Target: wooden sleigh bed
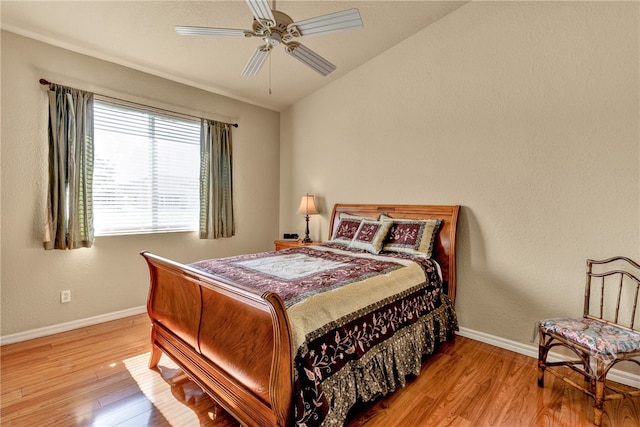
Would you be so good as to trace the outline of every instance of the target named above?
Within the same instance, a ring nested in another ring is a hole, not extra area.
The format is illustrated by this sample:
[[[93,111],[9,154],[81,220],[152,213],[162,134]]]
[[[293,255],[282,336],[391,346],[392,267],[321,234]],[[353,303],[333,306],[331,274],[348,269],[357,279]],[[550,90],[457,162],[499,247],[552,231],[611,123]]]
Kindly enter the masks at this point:
[[[326,365],[294,367],[301,355],[314,362],[321,353],[325,356],[326,342],[315,343],[305,339],[306,351],[297,349],[301,337],[296,337],[296,324],[292,324],[290,312],[292,308],[278,293],[256,289],[239,283],[198,264],[185,265],[142,251],[150,269],[150,289],[147,307],[152,324],[150,368],[156,368],[162,353],[169,356],[204,390],[217,402],[244,425],[261,426],[311,425],[322,421],[314,411],[322,409],[347,392],[339,389],[331,399],[329,391],[316,388],[308,402],[297,402],[310,388],[296,384],[299,376],[317,386],[319,377],[329,371]],[[438,342],[452,337],[457,325],[453,308],[456,292],[456,229],[459,206],[383,205],[339,204],[334,207],[331,219],[329,239],[334,235],[342,217],[346,215],[411,219],[440,219],[441,223],[433,244],[433,259],[439,264],[441,284],[422,294],[437,295],[443,301],[437,318],[417,322],[425,325],[427,338],[416,357],[419,363],[424,353],[432,352]],[[368,349],[351,346],[331,360],[355,366],[363,361],[342,362],[343,358],[363,350],[366,357]],[[374,396],[384,394],[404,385],[404,378],[398,378],[383,389],[370,391]],[[339,409],[345,413],[332,416],[339,420],[345,416],[351,402]],[[325,328],[338,339],[341,329]],[[373,348],[384,348],[384,342],[368,343]],[[307,252],[318,252],[324,248],[306,247]],[[374,321],[369,318],[369,327],[375,320],[378,312],[372,312]],[[341,388],[354,388],[343,382]],[[415,365],[408,373],[417,373]],[[343,256],[339,251],[331,257]],[[385,306],[389,314],[393,310]],[[355,331],[360,332],[356,324]]]

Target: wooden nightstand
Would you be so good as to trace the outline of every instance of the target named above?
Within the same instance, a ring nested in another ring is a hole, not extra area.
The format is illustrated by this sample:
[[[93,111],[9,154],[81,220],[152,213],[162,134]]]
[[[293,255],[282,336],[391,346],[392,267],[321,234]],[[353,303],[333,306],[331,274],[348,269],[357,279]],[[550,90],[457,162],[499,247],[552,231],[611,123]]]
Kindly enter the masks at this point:
[[[303,243],[301,239],[297,239],[299,240],[275,240],[274,242],[275,246],[275,250],[278,251],[294,247],[298,247],[316,244],[319,244],[320,242]]]

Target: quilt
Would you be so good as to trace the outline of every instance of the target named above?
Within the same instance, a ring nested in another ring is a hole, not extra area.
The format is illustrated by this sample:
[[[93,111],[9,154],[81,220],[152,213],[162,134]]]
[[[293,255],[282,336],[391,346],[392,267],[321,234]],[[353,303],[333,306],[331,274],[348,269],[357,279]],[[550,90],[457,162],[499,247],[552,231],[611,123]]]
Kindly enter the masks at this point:
[[[350,409],[358,400],[366,402],[404,386],[408,375],[419,373],[423,354],[433,353],[436,343],[447,340],[458,327],[454,309],[443,289],[436,261],[399,254],[374,255],[365,251],[348,249],[338,245],[297,247],[277,252],[268,252],[195,262],[192,267],[226,278],[245,287],[277,293],[284,301],[293,331],[293,343],[296,350],[294,372],[295,424],[299,426],[343,425]]]

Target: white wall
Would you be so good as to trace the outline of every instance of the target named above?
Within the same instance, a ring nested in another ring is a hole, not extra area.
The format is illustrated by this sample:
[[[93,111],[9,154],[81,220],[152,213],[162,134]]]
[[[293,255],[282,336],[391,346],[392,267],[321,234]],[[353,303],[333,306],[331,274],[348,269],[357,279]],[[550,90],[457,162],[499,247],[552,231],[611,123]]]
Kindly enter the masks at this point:
[[[139,252],[144,249],[183,262],[242,253],[271,250],[278,232],[279,154],[279,113],[226,98],[41,43],[2,31],[1,134],[1,336],[143,306],[147,302],[148,270]],[[240,123],[238,128],[233,130],[234,182],[237,233],[235,237],[213,241],[200,241],[195,233],[174,233],[95,238],[94,248],[69,251],[46,251],[42,249],[42,228],[46,203],[47,167],[47,100],[45,87],[37,83],[40,78],[78,88],[171,110]],[[71,289],[72,302],[62,305],[59,301],[59,291]]]
[[[621,254],[640,260],[640,84],[640,2],[471,2],[352,72],[292,106],[281,115],[281,231],[303,230],[303,221],[294,213],[299,196],[309,191],[323,197],[324,215],[311,221],[312,237],[326,239],[331,205],[340,202],[369,203],[462,204],[458,240],[458,295],[456,306],[462,327],[529,345],[535,321],[548,316],[581,315],[585,260]]]
[[[0,223],[1,335],[10,334],[139,306],[145,303],[148,281],[146,268],[138,252],[145,249],[182,261],[271,249],[278,232],[304,232],[304,219],[295,213],[301,194],[315,192],[324,214],[311,219],[311,237],[325,240],[331,206],[338,202],[444,204],[460,204],[457,311],[463,327],[528,344],[534,321],[544,317],[580,313],[585,259],[623,254],[640,260],[640,66],[640,5],[636,2],[472,2],[287,110],[281,117],[273,112],[2,32]],[[44,251],[41,245],[46,183],[46,94],[37,82],[42,76],[52,81],[161,107],[237,121],[241,126],[233,131],[238,236],[218,241],[201,241],[189,233],[97,238],[92,250]],[[73,302],[60,305],[59,290],[72,289]]]

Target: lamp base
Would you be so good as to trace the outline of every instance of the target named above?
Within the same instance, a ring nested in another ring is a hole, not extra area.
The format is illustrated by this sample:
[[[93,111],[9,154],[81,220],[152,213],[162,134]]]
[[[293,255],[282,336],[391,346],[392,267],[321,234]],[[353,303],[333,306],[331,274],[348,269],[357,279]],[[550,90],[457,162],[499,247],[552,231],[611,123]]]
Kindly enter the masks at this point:
[[[312,241],[309,236],[309,215],[305,215],[306,224],[305,235],[304,239],[301,241],[304,243],[311,243]]]

